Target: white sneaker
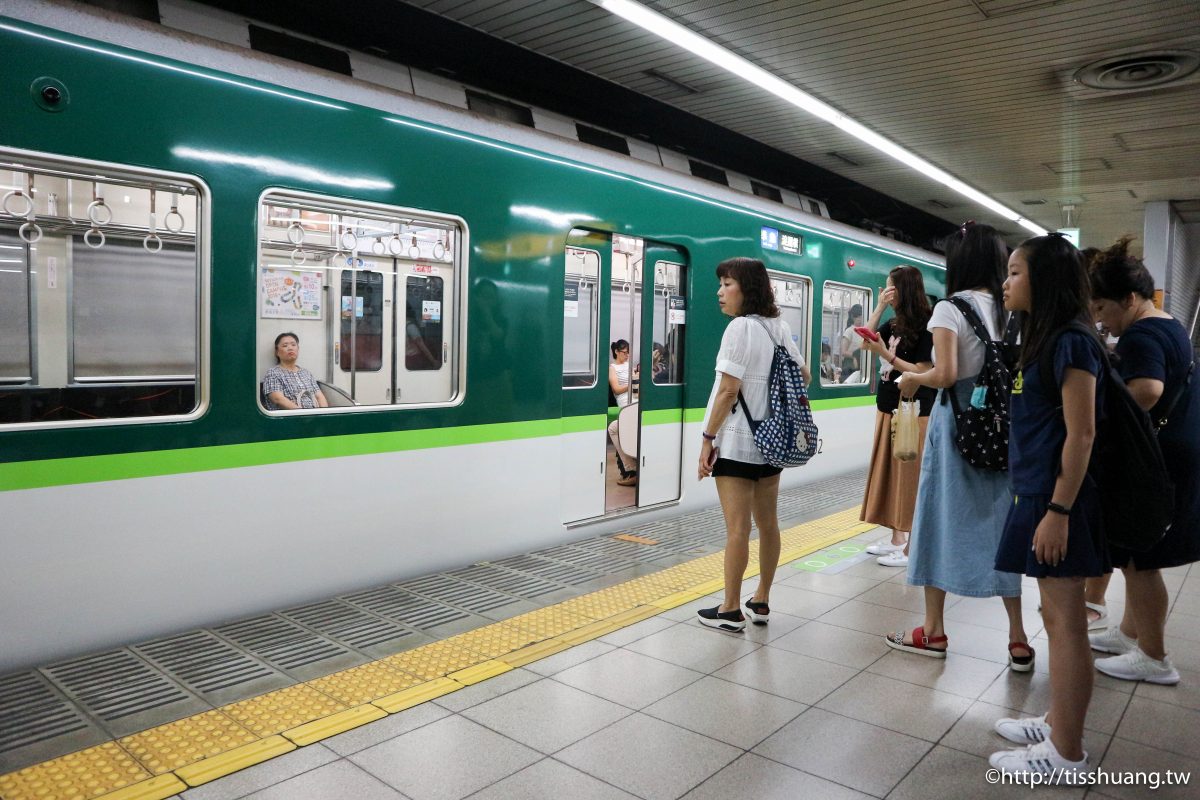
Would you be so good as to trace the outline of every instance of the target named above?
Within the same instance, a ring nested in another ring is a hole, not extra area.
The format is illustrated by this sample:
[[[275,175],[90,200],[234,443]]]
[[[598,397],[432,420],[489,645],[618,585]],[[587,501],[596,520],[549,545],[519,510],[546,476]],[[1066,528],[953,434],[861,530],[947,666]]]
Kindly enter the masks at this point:
[[[890,537],[868,546],[865,551],[869,554],[877,556],[890,554],[899,551],[903,551],[905,544],[896,545],[891,543]]]
[[[1147,655],[1135,645],[1132,650],[1120,655],[1099,659],[1094,662],[1097,670],[1112,677],[1119,679],[1166,685],[1174,685],[1180,681],[1180,675],[1165,655],[1161,661],[1153,659]]]
[[[901,549],[889,554],[880,556],[876,558],[876,562],[881,565],[888,567],[906,567],[909,562],[909,558]]]
[[[997,720],[994,724],[994,730],[1006,739],[1020,745],[1036,744],[1049,739],[1052,728],[1046,723],[1046,713],[1039,717],[1031,718],[1004,718]]]
[[[992,754],[989,758],[989,762],[992,767],[1010,775],[1039,775],[1041,784],[1083,785],[1085,778],[1092,770],[1088,763],[1088,756],[1085,752],[1082,760],[1077,762],[1069,761],[1060,755],[1048,737],[1045,741],[1022,748],[1000,751]]]
[[[1091,649],[1101,652],[1120,655],[1131,651],[1137,647],[1137,641],[1123,634],[1119,627],[1112,627],[1100,633],[1087,635]]]

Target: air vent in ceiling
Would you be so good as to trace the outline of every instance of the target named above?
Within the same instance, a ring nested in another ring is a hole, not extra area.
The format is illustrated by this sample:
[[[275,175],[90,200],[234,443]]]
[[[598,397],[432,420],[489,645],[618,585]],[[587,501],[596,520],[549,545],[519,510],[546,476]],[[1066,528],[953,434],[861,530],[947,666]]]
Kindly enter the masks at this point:
[[[970,0],[971,4],[979,11],[984,18],[990,19],[1060,4],[1068,0]]]
[[[1100,171],[1111,169],[1111,165],[1107,160],[1100,158],[1079,159],[1055,162],[1042,162],[1044,166],[1052,172],[1058,174]]]
[[[1196,74],[1200,67],[1200,53],[1187,50],[1164,50],[1132,53],[1106,57],[1083,66],[1074,73],[1073,78],[1077,83],[1092,89],[1111,91],[1125,91],[1158,88],[1182,81]]]
[[[951,208],[951,204],[945,202],[937,199],[931,199],[927,202],[932,206],[943,209],[947,209]]]
[[[659,90],[658,94],[666,96],[668,95],[676,97],[699,94],[700,90],[690,85],[676,79],[656,69],[643,70],[641,74],[654,80]]]
[[[1029,206],[1038,206],[1046,204],[1046,200],[1042,199],[1031,199],[1027,200],[1021,200],[1022,205]]]
[[[862,166],[861,162],[841,153],[834,151],[830,151],[825,154],[840,161],[848,165],[857,167]]]

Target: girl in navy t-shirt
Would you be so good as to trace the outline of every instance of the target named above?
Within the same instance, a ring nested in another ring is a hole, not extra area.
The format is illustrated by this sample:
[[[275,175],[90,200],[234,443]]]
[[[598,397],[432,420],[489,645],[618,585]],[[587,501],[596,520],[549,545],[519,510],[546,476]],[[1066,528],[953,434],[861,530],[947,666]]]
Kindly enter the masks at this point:
[[[1029,312],[1022,333],[1021,369],[1014,380],[1009,448],[1009,476],[1014,499],[996,557],[996,570],[1037,577],[1050,647],[1050,710],[1038,719],[1001,719],[995,726],[997,733],[1027,747],[993,753],[990,764],[1007,773],[1038,773],[1043,782],[1067,782],[1090,771],[1087,755],[1082,749],[1083,725],[1092,691],[1093,677],[1084,606],[1084,577],[1101,575],[1110,569],[1102,536],[1097,488],[1087,474],[1102,399],[1105,353],[1098,337],[1076,330],[1062,330],[1076,320],[1090,325],[1088,276],[1079,251],[1060,234],[1027,239],[1010,257],[1004,295],[1007,310]],[[1047,348],[1053,349],[1053,374],[1040,375],[1039,358]],[[1061,407],[1047,387],[1052,383],[1060,389]]]

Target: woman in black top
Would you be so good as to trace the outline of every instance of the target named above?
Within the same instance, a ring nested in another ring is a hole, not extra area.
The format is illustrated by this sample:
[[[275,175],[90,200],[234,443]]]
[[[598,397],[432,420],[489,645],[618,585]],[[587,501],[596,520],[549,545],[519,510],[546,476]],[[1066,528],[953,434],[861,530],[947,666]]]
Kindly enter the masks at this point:
[[[1091,276],[1094,316],[1110,333],[1119,337],[1116,349],[1118,371],[1138,404],[1148,412],[1156,425],[1166,419],[1157,436],[1166,463],[1175,483],[1176,506],[1171,528],[1157,545],[1145,553],[1110,547],[1113,565],[1123,570],[1126,586],[1126,605],[1121,625],[1089,637],[1093,649],[1116,655],[1094,661],[1098,670],[1115,678],[1165,684],[1176,684],[1180,678],[1165,651],[1164,632],[1169,596],[1160,570],[1200,561],[1200,380],[1193,375],[1193,350],[1187,333],[1179,321],[1154,306],[1154,281],[1140,260],[1127,253],[1130,237],[1124,237],[1093,261]]]
[[[891,422],[902,396],[895,380],[905,371],[924,371],[932,368],[933,337],[926,328],[931,312],[920,271],[911,266],[898,266],[889,273],[886,287],[880,294],[879,302],[866,326],[879,334],[879,342],[866,341],[865,347],[880,357],[881,363],[874,448],[860,519],[891,529],[891,537],[868,547],[866,551],[878,556],[879,563],[888,566],[905,566],[907,562],[907,541],[914,514],[922,452],[928,418],[936,393],[936,389],[921,387],[915,397],[920,403],[920,432],[917,459],[905,462],[894,459],[892,451]],[[894,316],[879,327],[879,321],[887,307],[894,308]]]

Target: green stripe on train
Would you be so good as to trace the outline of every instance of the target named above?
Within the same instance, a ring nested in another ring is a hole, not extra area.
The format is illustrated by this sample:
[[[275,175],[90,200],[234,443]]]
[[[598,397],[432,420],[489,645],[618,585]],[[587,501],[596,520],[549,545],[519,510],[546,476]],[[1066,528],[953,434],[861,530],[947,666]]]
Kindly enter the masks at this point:
[[[436,429],[347,435],[180,449],[41,460],[0,464],[0,491],[7,491],[217,470],[310,460],[498,442],[601,430],[605,428],[606,414],[597,414],[546,420],[490,424]],[[696,408],[645,411],[645,425],[679,422],[681,416],[688,424],[703,421],[705,409]],[[812,402],[815,410],[867,405],[875,401],[871,396]]]

